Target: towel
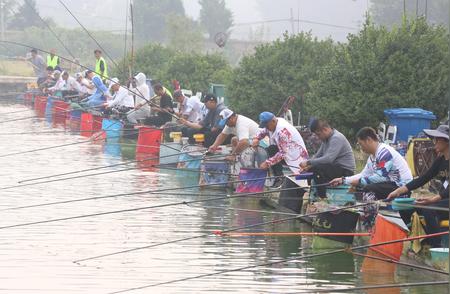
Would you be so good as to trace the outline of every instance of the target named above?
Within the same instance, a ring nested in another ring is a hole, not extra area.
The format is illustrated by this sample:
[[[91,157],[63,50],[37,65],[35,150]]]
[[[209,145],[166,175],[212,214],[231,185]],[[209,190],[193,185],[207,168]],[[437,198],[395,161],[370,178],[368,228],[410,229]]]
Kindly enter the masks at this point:
[[[424,229],[424,225],[420,217],[417,212],[414,212],[411,217],[411,232],[410,237],[420,236],[422,235],[426,235],[426,233]],[[421,251],[422,247],[421,241],[424,239],[417,239],[412,242],[412,249],[415,253],[419,253]]]

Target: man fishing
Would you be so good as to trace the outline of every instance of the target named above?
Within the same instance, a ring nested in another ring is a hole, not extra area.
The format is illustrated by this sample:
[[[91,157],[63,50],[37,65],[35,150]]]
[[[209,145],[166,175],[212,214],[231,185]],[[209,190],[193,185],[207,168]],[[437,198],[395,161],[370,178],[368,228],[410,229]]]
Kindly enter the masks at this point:
[[[387,199],[393,199],[406,194],[418,188],[423,186],[434,178],[437,178],[441,184],[437,195],[417,198],[415,204],[420,205],[448,208],[449,206],[449,129],[448,125],[441,125],[435,130],[425,129],[424,132],[434,141],[434,148],[438,156],[434,161],[430,168],[422,175],[395,190],[388,195]],[[439,222],[442,220],[448,220],[449,216],[447,211],[439,211],[431,209],[418,209],[412,210],[401,210],[400,214],[405,223],[410,223],[412,213],[416,211],[425,218],[425,230],[427,234],[439,233]],[[429,238],[429,242],[432,247],[440,247],[440,237]]]
[[[259,116],[260,123],[259,127],[262,128],[253,139],[252,145],[255,149],[262,139],[268,136],[270,141],[270,145],[267,149],[267,151],[269,158],[259,166],[262,169],[267,169],[271,167],[274,175],[276,178],[273,187],[280,187],[283,183],[283,163],[287,164],[293,173],[299,173],[300,169],[299,168],[300,162],[302,162],[308,158],[308,153],[303,140],[299,132],[283,118],[276,117],[272,112],[262,112]]]
[[[127,120],[133,124],[137,124],[139,120],[143,120],[150,116],[150,107],[149,103],[150,99],[150,90],[146,82],[146,75],[140,71],[131,81],[130,86],[130,91],[134,98],[134,110],[130,111],[127,115]]]
[[[190,122],[183,118],[180,118],[179,122],[188,127],[187,128],[183,128],[182,131],[184,137],[189,137],[190,142],[194,144],[193,136],[194,134],[201,133],[205,135],[205,139],[204,146],[208,148],[214,143],[217,137],[221,132],[223,128],[219,124],[221,119],[220,114],[226,107],[223,103],[219,103],[217,97],[213,94],[206,94],[204,98],[205,104],[208,110],[206,117],[201,121],[197,123]]]
[[[145,119],[145,124],[159,127],[163,125],[172,120],[173,106],[173,102],[171,93],[164,87],[160,83],[156,83],[153,87],[155,93],[159,99],[159,106],[152,106],[152,112],[155,112],[156,114]]]
[[[333,179],[340,177],[353,175],[356,168],[355,160],[352,148],[346,137],[336,129],[331,128],[327,121],[320,119],[314,119],[311,124],[310,129],[322,142],[321,146],[313,158],[301,162],[300,167],[302,170],[314,172],[313,178],[318,186],[317,191],[318,196],[322,198],[326,198],[326,188],[323,184],[327,183]]]
[[[353,176],[342,177],[333,179],[330,183],[331,187],[343,184],[347,184],[362,190],[364,202],[370,202],[381,199],[385,199],[390,193],[412,180],[412,174],[406,160],[392,147],[379,142],[378,136],[375,130],[369,127],[363,127],[356,135],[358,143],[364,153],[369,155],[367,162],[362,172]],[[376,206],[365,206],[364,223],[369,226],[373,225],[377,211]]]
[[[250,140],[255,137],[258,131],[259,131],[258,124],[249,118],[239,114],[234,113],[231,109],[225,109],[220,112],[221,119],[219,122],[219,126],[223,127],[222,131],[217,137],[213,145],[209,147],[209,152],[214,152],[221,145],[231,136],[233,136],[231,140],[232,148],[231,155],[227,156],[227,160],[234,161],[236,160],[236,156],[242,153],[246,148],[250,146]]]
[[[129,91],[125,88],[120,86],[119,78],[112,78],[111,81],[110,89],[113,95],[111,100],[105,102],[104,106],[107,111],[114,109],[120,112],[125,112],[129,111],[134,108],[134,104],[133,97],[129,95]]]
[[[92,81],[96,88],[96,92],[87,98],[86,99],[85,104],[90,108],[97,108],[97,110],[100,110],[104,105],[105,101],[106,101],[108,96],[110,96],[108,93],[108,89],[103,83],[100,77],[93,72],[89,70],[87,71],[86,72],[86,77],[87,79]]]
[[[197,96],[188,97],[183,94],[181,90],[176,90],[173,95],[174,99],[178,102],[179,107],[178,108],[178,116],[182,117],[190,122],[197,122],[201,120],[202,116],[202,109],[204,105]]]
[[[107,64],[105,60],[102,56],[102,51],[99,49],[95,49],[97,50],[94,50],[95,59],[96,59],[95,67],[95,71],[97,75],[99,75],[103,83],[106,83],[106,81],[108,77],[108,69]]]

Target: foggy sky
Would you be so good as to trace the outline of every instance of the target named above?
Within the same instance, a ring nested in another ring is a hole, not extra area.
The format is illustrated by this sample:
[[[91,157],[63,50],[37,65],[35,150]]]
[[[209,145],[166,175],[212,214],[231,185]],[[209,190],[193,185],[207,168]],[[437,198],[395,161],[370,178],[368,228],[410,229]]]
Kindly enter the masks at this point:
[[[298,12],[301,20],[324,23],[332,25],[344,26],[350,28],[342,28],[302,22],[294,22],[294,32],[298,32],[298,24],[301,30],[306,31],[312,30],[313,35],[323,38],[330,36],[337,41],[345,41],[347,33],[355,33],[363,21],[368,5],[368,0],[244,0],[226,0],[227,7],[233,12],[236,26],[232,30],[232,38],[248,40],[251,29],[255,30],[263,26],[264,40],[269,41],[281,36],[285,31],[292,32],[292,23],[288,21],[246,25],[248,23],[291,18],[291,7],[293,12],[293,18],[298,20]],[[65,1],[66,4],[85,26],[91,29],[99,29],[115,31],[125,31],[125,15],[127,0],[104,0],[100,1],[82,0],[75,1]],[[59,3],[53,0],[37,0],[38,8],[43,16],[52,17],[58,24],[68,27],[80,27]],[[197,0],[183,0],[187,16],[198,19],[200,7]]]

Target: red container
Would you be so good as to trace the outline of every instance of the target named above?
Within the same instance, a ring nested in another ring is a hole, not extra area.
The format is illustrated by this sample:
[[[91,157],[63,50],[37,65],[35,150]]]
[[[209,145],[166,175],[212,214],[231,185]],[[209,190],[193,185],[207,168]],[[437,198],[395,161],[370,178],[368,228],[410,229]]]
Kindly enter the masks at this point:
[[[35,96],[35,100],[34,105],[35,111],[36,111],[38,116],[42,116],[45,115],[47,100],[48,97],[46,96]]]
[[[88,137],[92,136],[95,132],[101,131],[103,117],[93,115],[89,113],[82,113],[81,118],[80,130],[82,136]]]
[[[162,139],[163,134],[163,130],[159,129],[155,129],[151,127],[141,126],[137,128],[139,128],[139,134],[137,143],[136,148],[136,153],[140,153],[151,154],[159,155],[160,150],[160,146]]]
[[[52,108],[53,118],[56,120],[64,121],[68,118],[69,118],[70,113],[69,108],[70,108],[70,104],[66,102],[62,101],[56,100],[53,103],[53,110]]]
[[[25,93],[24,96],[24,104],[27,105],[32,105],[33,99],[33,94],[31,93]]]

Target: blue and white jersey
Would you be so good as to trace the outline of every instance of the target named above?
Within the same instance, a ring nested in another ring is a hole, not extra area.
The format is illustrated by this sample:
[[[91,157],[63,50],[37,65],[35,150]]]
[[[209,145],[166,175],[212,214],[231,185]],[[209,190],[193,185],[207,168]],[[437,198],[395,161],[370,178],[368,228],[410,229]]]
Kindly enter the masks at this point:
[[[347,178],[345,182],[348,184],[355,179],[359,179],[361,184],[364,185],[383,182],[395,182],[398,186],[402,186],[409,182],[413,179],[411,171],[405,159],[393,148],[385,144],[379,143],[375,156],[370,155],[368,159],[365,167],[361,173]]]

